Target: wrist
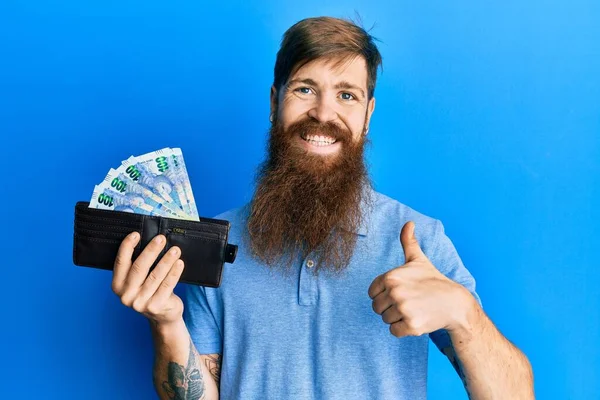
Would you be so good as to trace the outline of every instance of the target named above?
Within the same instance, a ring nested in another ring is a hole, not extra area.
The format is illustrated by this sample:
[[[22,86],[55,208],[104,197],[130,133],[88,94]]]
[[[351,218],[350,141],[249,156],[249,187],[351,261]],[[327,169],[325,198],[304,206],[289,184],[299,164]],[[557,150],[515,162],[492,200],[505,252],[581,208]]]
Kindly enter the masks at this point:
[[[465,288],[461,285],[458,284],[454,296],[455,300],[453,303],[455,304],[453,316],[451,323],[446,329],[451,336],[460,336],[464,338],[470,337],[477,323],[479,311],[479,305],[473,295]]]
[[[186,331],[187,329],[184,321],[182,317],[178,319],[173,321],[158,321],[150,319],[149,320],[152,331],[156,334],[162,337],[167,337],[171,336],[176,335],[183,330]]]

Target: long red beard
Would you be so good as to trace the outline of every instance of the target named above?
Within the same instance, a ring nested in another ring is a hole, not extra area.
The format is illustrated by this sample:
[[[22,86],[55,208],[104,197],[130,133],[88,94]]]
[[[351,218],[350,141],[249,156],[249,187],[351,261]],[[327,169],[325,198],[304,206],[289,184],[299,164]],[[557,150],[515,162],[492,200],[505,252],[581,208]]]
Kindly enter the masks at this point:
[[[364,160],[364,149],[366,140],[364,136],[356,143],[352,141],[351,133],[332,123],[321,124],[309,119],[293,124],[285,132],[277,122],[271,127],[268,158],[259,170],[257,186],[252,202],[248,225],[251,252],[269,267],[292,270],[300,255],[303,259],[313,252],[316,260],[315,270],[324,269],[338,273],[347,266],[356,246],[356,233],[362,222],[361,202],[368,202],[366,189],[370,184]],[[331,156],[311,154],[292,143],[301,134],[321,134],[335,138],[342,146],[339,152]]]

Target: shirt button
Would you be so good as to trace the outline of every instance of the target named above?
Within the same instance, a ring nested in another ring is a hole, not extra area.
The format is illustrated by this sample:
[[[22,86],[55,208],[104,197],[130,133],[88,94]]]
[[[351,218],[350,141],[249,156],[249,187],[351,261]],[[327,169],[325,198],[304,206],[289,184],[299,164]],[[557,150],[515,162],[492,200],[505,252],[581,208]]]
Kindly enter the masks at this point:
[[[312,268],[314,265],[314,261],[312,260],[308,260],[306,264],[308,268]]]

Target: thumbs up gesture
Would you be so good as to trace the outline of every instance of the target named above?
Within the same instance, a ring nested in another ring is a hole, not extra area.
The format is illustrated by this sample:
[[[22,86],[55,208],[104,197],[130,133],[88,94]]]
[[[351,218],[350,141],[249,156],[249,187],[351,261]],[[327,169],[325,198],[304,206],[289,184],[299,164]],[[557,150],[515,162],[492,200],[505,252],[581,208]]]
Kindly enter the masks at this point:
[[[403,226],[400,237],[405,256],[405,264],[389,271],[377,277],[369,287],[368,294],[373,300],[372,305],[375,312],[381,315],[384,322],[390,325],[390,331],[395,337],[418,336],[430,333],[440,329],[451,331],[461,326],[467,315],[467,306],[473,303],[468,300],[473,297],[463,286],[449,279],[439,272],[422,251],[414,234],[415,226],[414,222],[410,221]]]

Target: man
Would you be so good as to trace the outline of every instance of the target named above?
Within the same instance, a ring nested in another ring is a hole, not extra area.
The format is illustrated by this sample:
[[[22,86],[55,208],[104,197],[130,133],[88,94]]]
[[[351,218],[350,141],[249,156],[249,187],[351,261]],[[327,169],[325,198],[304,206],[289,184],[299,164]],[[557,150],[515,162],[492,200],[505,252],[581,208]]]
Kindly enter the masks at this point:
[[[146,315],[151,322],[156,351],[154,382],[159,396],[164,399],[332,399],[426,399],[427,349],[429,338],[450,358],[472,399],[533,399],[532,372],[526,357],[500,334],[481,309],[473,280],[443,230],[441,223],[371,189],[363,158],[363,150],[375,105],[374,88],[381,57],[370,35],[349,21],[330,18],[314,18],[301,21],[286,31],[276,60],[274,84],[271,89],[271,127],[268,157],[259,174],[256,192],[251,204],[218,216],[231,222],[230,241],[240,244],[236,263],[224,269],[221,288],[187,287],[186,306],[172,291],[183,269],[177,247],[171,249],[148,276],[148,270],[166,243],[164,236],[157,236],[135,261],[130,260],[139,235],[133,234],[124,240],[115,263],[113,289],[125,304]]]

